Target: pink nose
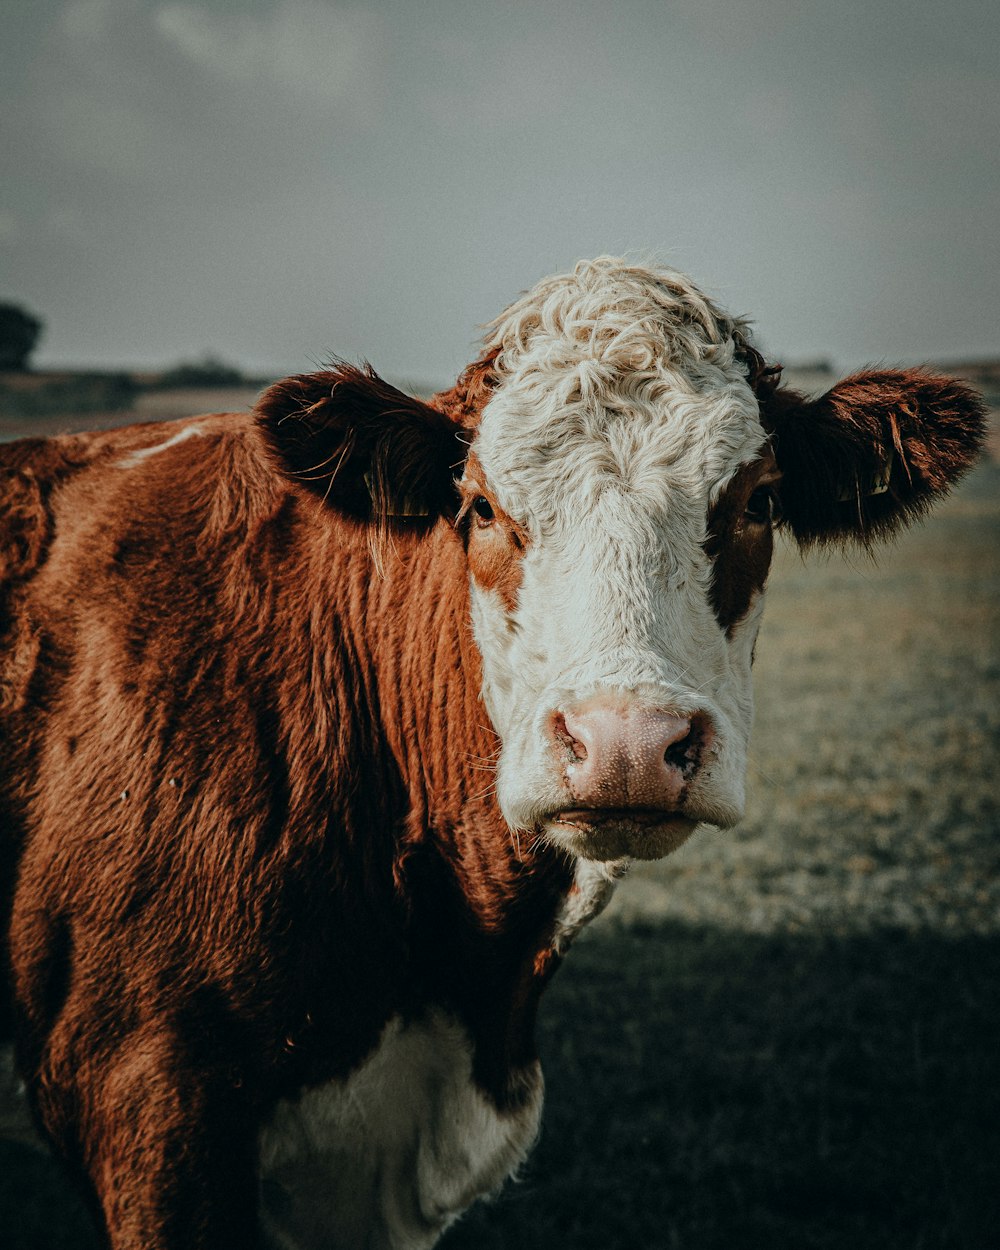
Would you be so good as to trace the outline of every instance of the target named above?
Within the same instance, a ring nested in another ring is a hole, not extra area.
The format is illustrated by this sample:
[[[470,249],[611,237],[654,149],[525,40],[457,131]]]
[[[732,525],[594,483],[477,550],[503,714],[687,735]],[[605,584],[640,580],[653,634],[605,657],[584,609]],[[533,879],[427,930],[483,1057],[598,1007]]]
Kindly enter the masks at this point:
[[[567,750],[565,776],[574,798],[584,807],[637,809],[678,810],[683,801],[686,787],[697,771],[712,736],[710,720],[703,712],[687,716],[604,696],[555,714],[552,731]]]

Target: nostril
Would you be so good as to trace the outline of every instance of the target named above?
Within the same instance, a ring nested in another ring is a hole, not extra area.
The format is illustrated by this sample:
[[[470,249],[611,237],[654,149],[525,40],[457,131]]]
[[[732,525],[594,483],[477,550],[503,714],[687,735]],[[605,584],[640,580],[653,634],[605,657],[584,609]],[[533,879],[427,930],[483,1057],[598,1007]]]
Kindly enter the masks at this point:
[[[556,712],[553,717],[552,726],[553,733],[557,740],[562,743],[577,760],[585,760],[588,756],[588,752],[584,743],[574,736],[567,726],[565,715],[561,712]]]
[[[685,780],[690,778],[698,770],[707,739],[707,726],[701,717],[696,715],[690,722],[688,732],[669,744],[664,753],[664,760],[667,765],[676,768]]]
[[[666,764],[675,768],[686,778],[693,774],[696,768],[700,752],[695,741],[693,732],[689,732],[686,737],[668,746],[665,752],[664,757]]]

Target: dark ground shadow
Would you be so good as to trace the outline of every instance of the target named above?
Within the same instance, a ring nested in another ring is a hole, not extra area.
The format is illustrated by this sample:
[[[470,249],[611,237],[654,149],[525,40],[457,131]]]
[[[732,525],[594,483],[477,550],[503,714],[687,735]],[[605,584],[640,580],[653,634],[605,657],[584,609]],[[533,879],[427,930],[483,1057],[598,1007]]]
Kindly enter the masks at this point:
[[[991,1250],[1000,1244],[1000,937],[949,939],[933,935],[889,933],[864,938],[752,937],[669,925],[620,928],[605,924],[583,936],[542,1007],[541,1043],[548,1088],[543,1136],[521,1182],[466,1217],[441,1243],[448,1250],[553,1250],[723,1249]],[[0,1144],[0,1242],[8,1250],[96,1247],[80,1207],[52,1164],[15,1143]]]
[[[984,1249],[1000,1246],[1000,938],[950,940],[924,934],[835,939],[812,936],[750,937],[676,926],[591,930],[574,950],[543,1011],[542,1046],[549,1091],[542,1139],[521,1184],[508,1189],[495,1205],[475,1210],[443,1243],[450,1250],[478,1247],[656,1248],[899,1250]]]

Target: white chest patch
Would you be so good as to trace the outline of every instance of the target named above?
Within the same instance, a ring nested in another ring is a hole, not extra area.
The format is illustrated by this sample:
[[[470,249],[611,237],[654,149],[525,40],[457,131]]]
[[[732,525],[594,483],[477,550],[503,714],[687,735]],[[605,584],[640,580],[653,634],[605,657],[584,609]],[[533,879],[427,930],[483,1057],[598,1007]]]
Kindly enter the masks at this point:
[[[397,1018],[387,1025],[377,1049],[349,1079],[306,1092],[298,1101],[281,1103],[260,1137],[259,1154],[262,1189],[261,1223],[269,1244],[277,1250],[418,1250],[432,1246],[444,1229],[477,1198],[495,1192],[525,1159],[539,1131],[543,1086],[539,1066],[530,1071],[528,1100],[516,1112],[500,1113],[472,1081],[472,1048],[467,1033],[456,1021],[437,1010],[418,1023],[404,1027]]]

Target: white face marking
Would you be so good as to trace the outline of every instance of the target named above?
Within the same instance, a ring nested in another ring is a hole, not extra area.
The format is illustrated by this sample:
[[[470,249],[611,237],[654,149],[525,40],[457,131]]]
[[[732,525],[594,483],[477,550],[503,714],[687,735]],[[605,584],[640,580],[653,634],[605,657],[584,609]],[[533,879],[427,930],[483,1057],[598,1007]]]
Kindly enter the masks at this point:
[[[760,595],[727,639],[709,600],[713,566],[704,549],[709,508],[741,465],[758,458],[767,438],[732,336],[739,326],[717,310],[682,275],[629,268],[621,262],[600,261],[581,264],[573,275],[546,280],[500,317],[487,343],[502,348],[495,367],[499,382],[483,413],[472,449],[500,506],[530,536],[522,559],[516,610],[509,614],[495,592],[472,583],[473,626],[484,661],[484,699],[503,744],[498,770],[498,797],[506,818],[515,829],[543,829],[552,841],[571,847],[551,815],[568,806],[566,776],[552,739],[552,715],[591,698],[622,698],[683,716],[700,713],[714,729],[714,737],[685,793],[684,812],[692,819],[730,826],[742,816],[747,742],[752,721],[751,654],[761,615]],[[627,852],[653,858],[680,844],[691,826],[630,844]]]
[[[202,431],[198,425],[189,425],[184,427],[164,442],[132,452],[117,463],[117,467],[124,469],[137,467],[152,457],[161,453],[193,437],[202,436]]]
[[[525,1159],[537,1135],[542,1105],[542,1077],[537,1065],[527,1072],[528,1097],[521,1109],[501,1115],[472,1081],[472,1048],[464,1028],[440,1011],[433,1011],[421,1022],[404,1027],[397,1018],[387,1026],[377,1049],[348,1080],[307,1092],[296,1103],[281,1103],[260,1137],[259,1157],[262,1182],[262,1222],[269,1244],[281,1250],[356,1250],[376,1246],[389,1250],[420,1250],[433,1245],[445,1228],[479,1197],[495,1192]]]

